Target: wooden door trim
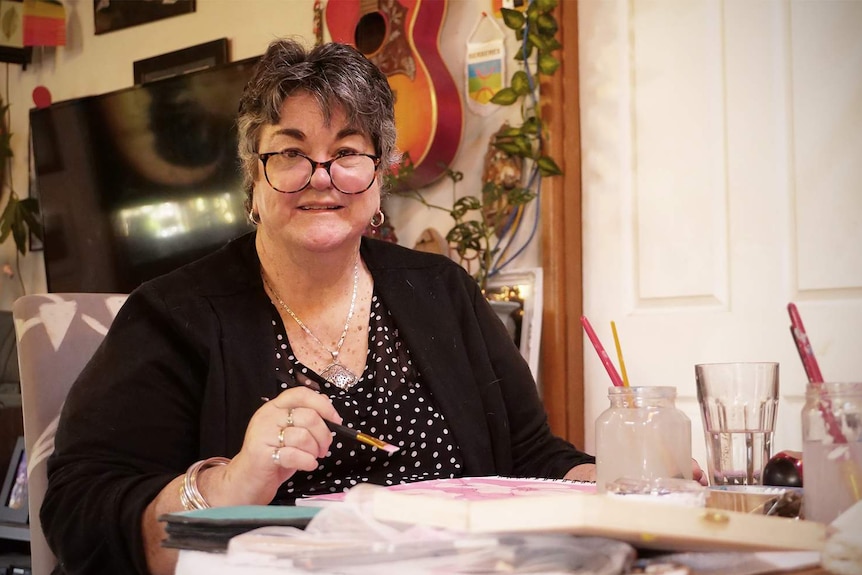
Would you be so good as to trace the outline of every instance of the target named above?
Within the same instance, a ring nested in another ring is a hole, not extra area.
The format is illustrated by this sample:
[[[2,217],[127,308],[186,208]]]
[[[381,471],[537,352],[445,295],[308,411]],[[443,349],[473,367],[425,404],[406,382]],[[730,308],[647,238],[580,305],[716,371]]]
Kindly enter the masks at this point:
[[[543,274],[543,304],[541,356],[541,378],[544,402],[552,431],[581,447],[584,443],[585,423],[583,372],[583,334],[579,320],[583,312],[581,209],[581,172],[578,57],[578,1],[561,2],[557,9],[562,47],[558,55],[562,65],[555,75],[542,81],[542,118],[547,124],[549,137],[546,143],[551,156],[556,159],[564,172],[562,176],[543,179],[541,195],[541,246]]]

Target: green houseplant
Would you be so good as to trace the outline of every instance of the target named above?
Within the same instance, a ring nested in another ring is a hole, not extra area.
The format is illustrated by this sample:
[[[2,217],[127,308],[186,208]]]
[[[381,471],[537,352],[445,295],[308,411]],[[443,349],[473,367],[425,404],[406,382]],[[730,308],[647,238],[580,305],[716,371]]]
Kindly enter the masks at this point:
[[[9,104],[0,99],[0,157],[0,179],[2,190],[0,197],[6,201],[0,212],[0,244],[4,243],[11,237],[15,245],[15,263],[13,275],[17,275],[23,292],[27,292],[18,271],[19,267],[20,257],[27,254],[30,234],[39,239],[43,239],[42,227],[39,216],[39,207],[38,200],[32,197],[20,199],[14,188],[14,182],[11,171],[13,154],[11,146],[12,133],[9,128]]]
[[[474,276],[484,291],[489,277],[501,269],[511,260],[499,261],[499,257],[505,250],[521,223],[524,209],[537,196],[542,177],[551,177],[562,173],[556,162],[544,151],[545,127],[540,116],[539,99],[539,75],[552,76],[561,64],[553,53],[562,47],[556,37],[559,25],[553,14],[558,0],[531,0],[525,11],[502,8],[504,26],[513,31],[520,47],[514,59],[522,65],[513,73],[508,86],[498,91],[490,101],[503,107],[521,103],[521,123],[517,125],[506,124],[492,137],[491,146],[502,159],[519,164],[516,172],[528,175],[515,179],[492,179],[484,182],[479,193],[458,198],[450,209],[427,202],[421,192],[403,185],[409,179],[412,167],[409,157],[405,158],[397,173],[390,176],[390,188],[402,195],[416,199],[428,207],[449,212],[454,223],[445,238],[462,263],[476,262]],[[447,174],[454,188],[463,178],[463,173],[449,169]],[[535,62],[535,73],[531,62]]]

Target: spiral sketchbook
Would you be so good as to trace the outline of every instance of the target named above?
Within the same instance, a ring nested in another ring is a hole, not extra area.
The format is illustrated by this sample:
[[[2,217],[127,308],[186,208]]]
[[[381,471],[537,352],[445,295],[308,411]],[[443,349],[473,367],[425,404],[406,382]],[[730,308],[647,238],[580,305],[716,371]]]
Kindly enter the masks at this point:
[[[544,495],[577,492],[596,493],[596,483],[588,482],[559,479],[506,477],[502,476],[484,476],[478,477],[444,478],[394,485],[386,487],[388,491],[418,495],[427,495],[439,498],[476,501],[486,499],[498,499],[502,497],[515,497],[525,495]],[[296,501],[296,506],[323,506],[344,501],[347,492],[341,492],[304,497]]]

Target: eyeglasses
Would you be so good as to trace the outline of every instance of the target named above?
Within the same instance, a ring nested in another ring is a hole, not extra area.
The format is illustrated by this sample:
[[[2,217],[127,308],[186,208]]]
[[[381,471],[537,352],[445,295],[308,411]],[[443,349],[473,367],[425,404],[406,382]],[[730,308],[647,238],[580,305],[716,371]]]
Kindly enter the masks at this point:
[[[329,176],[333,187],[344,194],[357,194],[366,191],[373,184],[380,161],[378,156],[359,153],[346,153],[325,162],[317,162],[298,152],[288,151],[257,154],[263,164],[266,180],[273,189],[282,193],[297,193],[307,188],[315,171],[320,167],[324,168]]]

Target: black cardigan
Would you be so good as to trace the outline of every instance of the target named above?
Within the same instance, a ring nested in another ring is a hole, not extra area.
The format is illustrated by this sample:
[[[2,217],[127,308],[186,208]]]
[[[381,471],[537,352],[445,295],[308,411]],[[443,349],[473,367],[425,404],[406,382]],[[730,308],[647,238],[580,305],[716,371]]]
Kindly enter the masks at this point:
[[[247,424],[265,396],[271,395],[275,370],[269,300],[263,290],[253,233],[242,237],[207,257],[147,283],[135,290],[121,309],[103,343],[72,388],[63,409],[53,454],[48,465],[49,484],[40,516],[49,543],[61,561],[61,573],[146,573],[140,521],[144,509],[163,487],[196,460],[213,456],[233,456],[240,450]],[[361,254],[374,279],[375,289],[391,312],[414,361],[450,427],[463,455],[465,475],[499,475],[561,477],[573,466],[595,460],[552,434],[528,366],[474,281],[461,267],[445,257],[417,252],[380,241],[363,239]]]

